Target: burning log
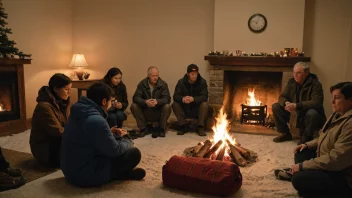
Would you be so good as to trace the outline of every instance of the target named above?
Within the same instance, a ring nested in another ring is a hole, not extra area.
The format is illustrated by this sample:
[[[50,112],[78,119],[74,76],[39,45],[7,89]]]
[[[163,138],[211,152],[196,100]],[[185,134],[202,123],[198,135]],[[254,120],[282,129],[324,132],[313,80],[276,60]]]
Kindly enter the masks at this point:
[[[250,152],[246,150],[241,147],[236,145],[237,144],[233,145],[231,143],[227,138],[226,142],[228,145],[232,145],[243,157],[247,159],[248,157],[249,159],[250,153]]]
[[[222,161],[224,157],[225,153],[225,146],[223,146],[220,150],[216,158],[216,160]]]
[[[229,147],[231,152],[230,155],[234,160],[237,165],[240,166],[244,167],[247,163],[247,162],[241,155],[237,150],[232,144],[228,144]]]
[[[203,158],[204,156],[208,151],[212,145],[212,143],[208,140],[207,139],[197,153],[195,153],[194,157],[198,157]]]
[[[201,148],[202,148],[203,144],[199,143],[198,144],[198,145],[194,147],[194,151],[193,149],[194,154],[198,153]]]
[[[217,151],[222,144],[224,142],[221,140],[219,140],[211,149],[207,151],[203,157],[204,158],[209,158],[215,151],[216,153],[216,149]]]

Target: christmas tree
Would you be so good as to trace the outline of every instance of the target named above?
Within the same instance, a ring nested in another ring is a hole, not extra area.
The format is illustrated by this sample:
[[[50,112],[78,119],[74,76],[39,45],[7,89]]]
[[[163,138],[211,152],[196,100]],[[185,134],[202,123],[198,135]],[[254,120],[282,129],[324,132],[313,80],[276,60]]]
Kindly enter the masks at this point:
[[[7,28],[6,27],[7,23],[6,20],[8,16],[3,7],[2,0],[0,0],[0,58],[17,58],[14,56],[18,56],[18,58],[23,59],[27,57],[29,58],[31,56],[30,54],[26,54],[22,52],[17,48],[15,46],[16,43],[8,38],[7,34],[12,34],[12,33],[11,29]]]

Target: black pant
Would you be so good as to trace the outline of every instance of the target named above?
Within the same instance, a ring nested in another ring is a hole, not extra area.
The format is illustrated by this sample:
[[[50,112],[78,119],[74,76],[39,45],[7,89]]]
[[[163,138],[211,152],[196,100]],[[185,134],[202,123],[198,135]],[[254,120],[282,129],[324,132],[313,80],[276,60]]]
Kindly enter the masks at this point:
[[[141,153],[139,149],[134,147],[133,147],[129,149],[122,155],[111,159],[111,165],[112,169],[111,174],[111,180],[126,180],[131,172],[139,163],[141,159]]]
[[[166,129],[167,121],[171,113],[171,108],[169,104],[166,104],[161,107],[155,107],[151,108],[145,107],[143,108],[138,105],[139,104],[133,103],[130,108],[131,111],[136,120],[138,128],[143,129],[147,127],[147,122],[159,122],[159,127],[162,129]]]
[[[304,117],[304,121],[300,124],[302,124],[302,126],[297,126],[295,127],[300,128],[301,134],[301,135],[305,135],[309,137],[314,137],[312,136],[316,135],[319,130],[323,125],[325,121],[325,117],[321,116],[315,109],[310,109],[305,113]],[[287,111],[278,103],[274,103],[272,106],[273,115],[275,120],[275,124],[277,129],[280,133],[290,133],[287,123],[289,122],[291,114]]]
[[[196,108],[192,109],[192,111],[188,112],[187,112],[182,104],[177,102],[173,102],[172,107],[173,111],[175,114],[178,120],[180,126],[181,126],[187,123],[186,120],[186,118],[197,118],[198,120],[198,126],[200,126],[204,127],[208,112],[208,106],[207,102],[204,102],[198,105]]]
[[[119,128],[121,128],[123,124],[123,121],[127,119],[127,117],[125,113],[121,110],[117,110],[113,111],[109,111],[108,113],[108,116],[107,121],[110,127],[110,128],[115,126]]]
[[[295,189],[298,191],[300,195],[305,196],[312,195],[324,197],[324,196],[343,197],[348,195],[352,195],[352,189],[349,188],[347,181],[343,176],[342,171],[333,171],[311,170],[304,170],[294,174],[291,181]],[[306,149],[301,152],[297,152],[295,155],[295,164],[314,158],[316,155],[315,151]]]
[[[9,169],[9,164],[4,157],[1,150],[1,146],[0,149],[0,172],[6,170],[8,167]]]

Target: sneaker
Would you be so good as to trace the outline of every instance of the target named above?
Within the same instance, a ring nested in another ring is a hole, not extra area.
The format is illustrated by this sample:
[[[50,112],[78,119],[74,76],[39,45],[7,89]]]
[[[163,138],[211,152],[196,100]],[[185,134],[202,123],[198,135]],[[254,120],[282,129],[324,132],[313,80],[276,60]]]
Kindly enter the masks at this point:
[[[274,173],[277,179],[287,181],[291,181],[292,177],[292,173],[290,172],[290,168],[285,168],[287,169],[278,169],[274,170]]]
[[[12,177],[9,175],[3,172],[0,172],[0,192],[3,191],[17,188],[25,184],[25,178],[23,176],[17,177]]]
[[[146,175],[146,171],[144,169],[140,168],[136,168],[132,170],[128,176],[129,179],[134,180],[142,180]]]
[[[198,127],[197,131],[200,137],[201,136],[206,136],[206,134],[204,130],[204,127]]]
[[[277,143],[284,142],[284,141],[288,141],[292,140],[292,135],[289,133],[283,133],[279,136],[274,138],[273,141]]]
[[[177,135],[185,135],[183,134],[187,133],[187,125],[186,124],[181,126],[181,130],[177,132]]]
[[[161,128],[160,129],[158,133],[158,136],[161,137],[165,137],[165,130]]]

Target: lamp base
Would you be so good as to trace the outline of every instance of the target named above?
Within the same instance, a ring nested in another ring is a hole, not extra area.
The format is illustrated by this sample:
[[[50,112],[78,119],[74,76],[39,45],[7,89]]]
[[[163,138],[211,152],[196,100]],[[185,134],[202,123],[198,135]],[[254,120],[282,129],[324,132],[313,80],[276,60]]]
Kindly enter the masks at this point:
[[[79,80],[83,80],[83,76],[85,72],[82,70],[78,70],[75,72],[77,77]]]

